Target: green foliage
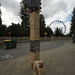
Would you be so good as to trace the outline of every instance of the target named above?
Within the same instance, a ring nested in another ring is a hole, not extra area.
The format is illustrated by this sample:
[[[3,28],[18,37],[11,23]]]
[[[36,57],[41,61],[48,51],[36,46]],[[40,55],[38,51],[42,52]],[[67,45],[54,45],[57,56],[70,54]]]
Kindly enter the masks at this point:
[[[53,32],[51,28],[47,26],[45,29],[46,34],[47,32],[47,37],[49,37],[53,36]]]
[[[2,24],[2,19],[0,17],[0,27]]]
[[[0,37],[5,37],[6,35],[7,28],[6,25],[1,25],[0,28]]]
[[[44,16],[41,14],[40,15],[40,36],[43,37],[45,36],[44,33],[47,33],[47,37],[53,36],[53,32],[50,27],[46,27],[45,20]]]
[[[45,32],[45,28],[46,24],[45,23],[44,17],[41,13],[40,16],[40,36],[43,37]]]
[[[21,24],[22,25],[24,29],[25,37],[28,36],[30,36],[30,27],[29,16],[30,18],[28,11],[28,5],[26,0],[22,0],[22,2],[20,4],[20,17],[22,21]]]
[[[71,25],[70,34],[71,34],[75,33],[75,6],[72,13],[72,16]]]
[[[24,36],[24,32],[22,26],[19,25],[21,24],[16,24],[12,23],[12,25],[7,28],[7,34],[9,37],[9,32],[11,32],[11,37],[20,37]]]
[[[57,37],[63,36],[62,30],[61,29],[57,27],[55,31],[55,34],[53,34]]]

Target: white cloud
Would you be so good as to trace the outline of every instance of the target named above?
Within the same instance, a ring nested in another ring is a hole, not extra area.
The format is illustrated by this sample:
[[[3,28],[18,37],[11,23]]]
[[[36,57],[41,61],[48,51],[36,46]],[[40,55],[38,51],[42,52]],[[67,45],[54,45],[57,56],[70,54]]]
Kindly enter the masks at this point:
[[[21,21],[20,17],[18,16],[20,8],[19,4],[20,6],[19,1],[21,1],[21,0],[18,1],[14,0],[4,0],[6,1],[2,0],[1,0],[2,8],[1,7],[2,11],[2,23],[7,25],[8,27],[12,22],[16,23],[20,23]]]
[[[20,21],[20,20],[19,16],[15,15],[10,11],[9,12],[8,11],[7,9],[3,8],[2,7],[2,11],[4,11],[9,13],[5,13],[3,12],[2,15],[3,13],[2,18],[2,23],[7,25],[8,26],[12,24],[10,23],[19,23]]]
[[[23,0],[17,0],[15,1],[21,2]]]
[[[44,13],[45,18],[52,17],[57,14],[61,13],[61,11],[67,10],[67,6],[65,5],[67,5],[64,1],[54,2],[54,0],[46,0],[48,1],[43,0],[44,5],[43,3],[42,8],[43,6],[42,11],[43,15]]]
[[[68,22],[64,24],[66,24],[66,33],[69,33],[70,31],[70,25],[71,27],[70,23],[72,22]]]
[[[66,28],[66,33],[68,33],[70,29],[70,19],[71,19],[71,16],[70,16],[72,13],[74,7],[75,7],[75,0],[42,0],[43,4],[42,4],[42,13],[44,16],[45,17],[46,25],[50,25],[50,24],[52,21],[55,21],[55,20],[60,20],[64,22],[67,28]],[[58,24],[58,25],[53,24],[52,26],[53,31],[56,28],[56,26],[58,27],[61,27],[62,25],[61,23],[60,25]],[[63,30],[64,30],[64,27]],[[61,25],[61,26],[60,25]],[[68,25],[68,26],[67,26]]]
[[[67,32],[69,32],[70,26],[69,22],[70,24],[70,19],[69,14],[70,16],[72,12],[74,7],[75,7],[75,0],[41,0],[42,2],[42,12],[40,12],[44,15],[45,19],[46,25],[50,25],[51,22],[55,20],[59,20],[63,21],[67,26],[68,24],[67,28]],[[20,3],[19,2],[23,1],[21,0],[0,0],[0,1],[2,5],[2,16],[3,24],[9,25],[12,23],[10,22],[18,23],[19,22],[20,24],[21,20],[19,16],[18,17],[20,7]],[[58,25],[60,24],[56,25],[57,26],[61,27]]]

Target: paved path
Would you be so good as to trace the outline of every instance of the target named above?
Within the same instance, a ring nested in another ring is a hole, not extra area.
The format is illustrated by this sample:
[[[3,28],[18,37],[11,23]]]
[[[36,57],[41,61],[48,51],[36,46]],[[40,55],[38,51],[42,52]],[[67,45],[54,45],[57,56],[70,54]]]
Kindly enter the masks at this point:
[[[45,51],[41,52],[41,59],[44,60],[46,69],[46,75],[75,75],[75,44],[73,44],[70,42],[66,42],[64,45],[60,46],[60,47]],[[27,56],[18,57],[20,58],[15,58],[11,60],[7,60],[3,61],[0,62],[0,75],[33,75],[33,72],[30,66],[30,55],[25,55]]]
[[[12,49],[4,50],[5,49],[1,50],[0,51],[0,61],[6,60],[14,58],[19,58],[17,57],[25,56],[30,54],[30,44],[28,43],[19,43],[16,49]],[[45,42],[41,42],[40,45],[40,50],[41,52],[53,49],[61,46],[64,45],[65,41],[66,40],[63,40],[61,41],[48,42],[47,41]]]
[[[41,52],[41,56],[45,63],[46,67],[46,75],[75,75],[75,44],[72,44],[70,41],[69,43],[65,43],[64,46],[62,46],[58,48],[54,49],[50,51],[46,51],[42,53]]]

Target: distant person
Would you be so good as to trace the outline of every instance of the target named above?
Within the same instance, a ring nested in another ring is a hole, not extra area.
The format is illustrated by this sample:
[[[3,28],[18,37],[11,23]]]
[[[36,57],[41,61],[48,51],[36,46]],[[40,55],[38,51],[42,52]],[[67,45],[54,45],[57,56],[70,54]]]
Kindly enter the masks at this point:
[[[72,36],[73,43],[75,43],[75,35],[73,33]]]

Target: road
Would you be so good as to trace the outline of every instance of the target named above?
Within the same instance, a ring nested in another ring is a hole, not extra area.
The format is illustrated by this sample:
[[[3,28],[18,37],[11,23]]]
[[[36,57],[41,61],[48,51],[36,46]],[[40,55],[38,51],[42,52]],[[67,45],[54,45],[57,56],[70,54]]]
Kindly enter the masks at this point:
[[[60,41],[48,42],[41,42],[40,48],[41,52],[40,51],[41,56],[41,60],[43,60],[45,64],[45,69],[46,75],[75,75],[75,43],[74,45],[70,39],[70,41],[64,40]],[[30,47],[29,43],[22,43],[18,44],[18,45],[16,49],[4,50],[0,50],[0,54],[1,58],[0,63],[0,75],[33,75],[33,71],[31,67],[30,61],[30,57],[29,53],[30,55],[29,47]]]
[[[25,43],[21,44],[18,44],[17,48],[15,49],[4,50],[0,50],[0,61],[2,61],[16,58],[27,55],[31,54],[30,53],[30,44],[28,43],[23,44]],[[41,42],[40,45],[40,52],[53,49],[61,46],[64,45],[65,42],[68,42],[65,40],[61,40],[63,41],[57,41],[51,42],[45,41],[47,42]]]

